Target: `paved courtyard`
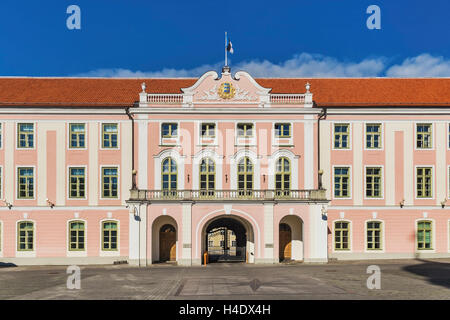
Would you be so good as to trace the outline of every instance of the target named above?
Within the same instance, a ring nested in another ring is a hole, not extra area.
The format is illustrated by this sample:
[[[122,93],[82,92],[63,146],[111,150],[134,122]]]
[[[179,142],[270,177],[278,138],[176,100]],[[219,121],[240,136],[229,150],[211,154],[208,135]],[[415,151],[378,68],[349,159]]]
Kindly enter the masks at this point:
[[[68,290],[66,284],[68,276],[65,266],[45,266],[11,267],[0,264],[0,299],[181,299],[284,299],[445,299],[450,300],[450,259],[437,259],[435,260],[399,260],[360,262],[334,262],[324,265],[286,264],[272,266],[262,265],[250,265],[234,263],[224,264],[212,264],[205,267],[181,267],[163,264],[144,268],[132,267],[127,265],[81,266],[81,289]],[[369,276],[366,272],[369,265],[378,265],[381,270],[381,289],[369,290],[366,285]]]

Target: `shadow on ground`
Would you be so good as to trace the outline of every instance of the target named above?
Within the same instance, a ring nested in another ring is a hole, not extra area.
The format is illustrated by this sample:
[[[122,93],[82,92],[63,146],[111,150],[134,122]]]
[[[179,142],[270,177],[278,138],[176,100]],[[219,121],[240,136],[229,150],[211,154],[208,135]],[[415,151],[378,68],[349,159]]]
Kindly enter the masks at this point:
[[[404,270],[411,273],[421,276],[426,277],[429,283],[445,287],[445,288],[450,289],[450,263],[438,262],[434,261],[430,261],[422,259],[414,259],[423,263],[419,264],[409,265],[402,268]]]
[[[8,263],[0,262],[0,268],[16,267],[18,266],[13,263]]]

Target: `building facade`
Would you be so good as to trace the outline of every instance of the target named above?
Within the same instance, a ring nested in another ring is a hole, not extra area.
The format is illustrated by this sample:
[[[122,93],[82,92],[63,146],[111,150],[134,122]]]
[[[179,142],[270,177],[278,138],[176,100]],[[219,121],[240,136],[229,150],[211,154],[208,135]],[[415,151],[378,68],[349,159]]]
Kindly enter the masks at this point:
[[[143,266],[162,261],[173,261],[181,265],[201,265],[207,251],[213,261],[237,260],[248,263],[275,263],[292,260],[322,264],[332,259],[365,259],[450,257],[450,211],[446,205],[450,187],[450,79],[255,79],[246,72],[231,73],[229,67],[223,67],[221,74],[211,71],[196,79],[93,79],[71,78],[0,78],[0,180],[2,204],[0,208],[0,263],[31,264],[82,264],[123,262]]]

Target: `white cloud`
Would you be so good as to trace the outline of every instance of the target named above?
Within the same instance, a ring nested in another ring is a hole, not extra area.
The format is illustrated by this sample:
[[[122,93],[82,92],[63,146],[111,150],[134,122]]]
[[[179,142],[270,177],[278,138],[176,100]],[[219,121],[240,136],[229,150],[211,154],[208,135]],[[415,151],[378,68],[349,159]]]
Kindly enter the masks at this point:
[[[238,68],[246,71],[255,77],[371,77],[379,75],[383,71],[385,67],[383,58],[372,59],[368,59],[358,62],[343,62],[331,57],[315,54],[303,53],[294,57],[279,64],[275,64],[269,61],[265,60],[261,62],[257,61],[244,62],[237,65]]]
[[[410,58],[405,59],[401,65],[395,65],[390,67],[386,72],[386,76],[391,77],[450,77],[450,60],[445,58],[441,56],[437,57],[432,56],[426,53],[420,55],[416,57]]]
[[[335,58],[318,54],[301,53],[287,60],[280,63],[274,63],[267,60],[260,61],[256,60],[248,61],[244,61],[232,66],[233,71],[243,70],[248,72],[255,77],[381,77],[385,76],[392,77],[450,77],[450,60],[447,60],[442,57],[434,57],[427,53],[414,57],[405,59],[401,64],[390,66],[386,66],[386,57],[372,58],[367,58],[358,62],[341,61]],[[157,71],[134,71],[120,68],[114,69],[100,69],[81,74],[75,75],[81,77],[104,77],[157,78],[168,77],[172,78],[177,77],[198,77],[207,71],[211,70],[215,70],[219,71],[222,64],[220,62],[213,65],[204,65],[190,69],[179,69],[167,68]]]

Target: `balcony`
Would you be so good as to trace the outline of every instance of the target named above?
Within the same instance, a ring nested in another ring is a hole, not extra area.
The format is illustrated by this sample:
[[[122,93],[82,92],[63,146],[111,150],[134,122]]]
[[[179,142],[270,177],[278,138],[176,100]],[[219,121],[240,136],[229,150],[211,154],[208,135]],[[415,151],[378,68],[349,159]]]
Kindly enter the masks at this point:
[[[130,197],[129,201],[147,201],[151,202],[164,201],[224,201],[280,201],[309,202],[326,201],[326,189],[302,190],[144,190],[132,189],[130,192]]]

